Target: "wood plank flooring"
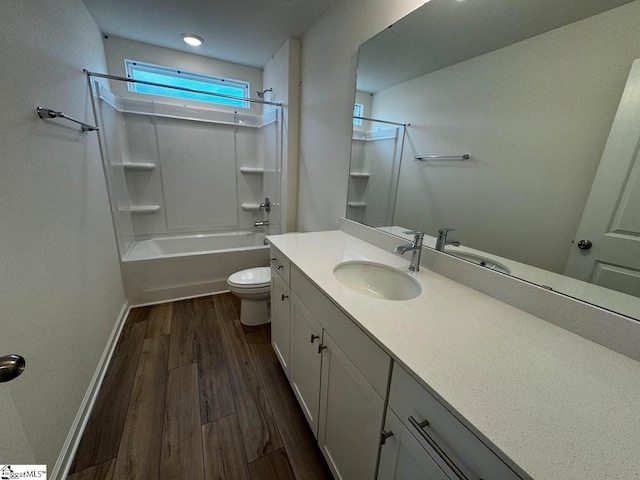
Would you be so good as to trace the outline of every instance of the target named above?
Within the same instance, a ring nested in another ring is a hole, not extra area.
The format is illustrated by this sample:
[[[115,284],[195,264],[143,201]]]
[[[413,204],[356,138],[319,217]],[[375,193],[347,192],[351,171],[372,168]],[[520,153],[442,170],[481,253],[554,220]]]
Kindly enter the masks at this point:
[[[270,344],[270,326],[246,327],[239,323],[239,302],[231,293],[133,309],[126,322],[74,460],[68,480],[162,479],[185,478],[196,480],[302,480],[331,479],[331,475]]]

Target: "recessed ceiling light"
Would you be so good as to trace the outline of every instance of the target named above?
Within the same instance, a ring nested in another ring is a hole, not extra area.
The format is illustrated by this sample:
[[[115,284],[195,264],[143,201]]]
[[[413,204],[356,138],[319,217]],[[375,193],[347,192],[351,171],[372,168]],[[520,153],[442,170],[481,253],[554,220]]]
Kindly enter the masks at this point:
[[[183,41],[189,45],[194,46],[198,46],[202,44],[203,40],[202,38],[196,35],[190,34],[181,34]]]

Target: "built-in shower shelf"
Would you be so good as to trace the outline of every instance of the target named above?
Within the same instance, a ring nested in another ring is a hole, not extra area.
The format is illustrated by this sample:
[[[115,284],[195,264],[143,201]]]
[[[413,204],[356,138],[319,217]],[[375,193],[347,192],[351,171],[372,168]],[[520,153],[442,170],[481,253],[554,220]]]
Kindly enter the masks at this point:
[[[353,178],[369,179],[370,175],[369,173],[361,172],[351,172],[350,175]]]
[[[120,208],[120,211],[130,212],[132,214],[148,214],[155,213],[159,211],[161,207],[158,205],[136,205],[134,206],[124,207]]]
[[[126,171],[127,170],[152,170],[156,168],[156,166],[154,163],[130,162],[126,162],[122,164]]]
[[[352,208],[365,208],[367,205],[367,203],[365,202],[348,202],[347,205]]]
[[[253,175],[263,175],[264,173],[264,168],[254,167],[241,167],[240,170],[242,174]]]

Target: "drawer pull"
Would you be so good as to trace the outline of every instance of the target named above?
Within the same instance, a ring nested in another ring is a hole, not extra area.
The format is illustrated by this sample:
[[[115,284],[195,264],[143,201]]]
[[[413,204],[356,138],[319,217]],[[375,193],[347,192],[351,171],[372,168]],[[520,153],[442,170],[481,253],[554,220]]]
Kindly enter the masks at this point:
[[[284,294],[282,294],[281,299],[283,301],[288,298],[289,298],[289,296]]]
[[[322,350],[329,348],[328,347],[322,344],[319,344],[318,347],[318,352],[319,354],[323,351]]]
[[[311,334],[310,341],[312,343],[314,343],[315,340],[320,338],[320,336],[319,335]]]
[[[275,261],[277,260],[276,258],[272,258],[271,261],[273,266],[278,270],[279,270],[284,267],[282,265],[278,265]]]
[[[417,430],[420,435],[435,451],[460,480],[468,480],[464,474],[446,454],[442,449],[424,429],[430,423],[426,419],[421,422],[416,421],[413,416],[409,416],[408,419],[412,426]]]
[[[385,445],[386,441],[386,439],[392,436],[393,436],[393,432],[391,431],[382,430],[381,433],[381,444],[384,445]]]

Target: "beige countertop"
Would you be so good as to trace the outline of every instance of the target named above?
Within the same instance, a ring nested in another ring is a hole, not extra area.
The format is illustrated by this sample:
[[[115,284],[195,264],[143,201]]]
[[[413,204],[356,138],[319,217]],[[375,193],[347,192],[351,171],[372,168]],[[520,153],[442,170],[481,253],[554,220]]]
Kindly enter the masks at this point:
[[[422,286],[422,294],[409,301],[392,301],[365,296],[343,285],[333,274],[334,266],[346,260],[363,260],[381,263],[406,271],[409,261],[340,231],[269,236],[269,240],[386,351],[448,405],[453,412],[480,433],[534,479],[640,479],[640,363],[486,295],[425,269],[411,274]]]

